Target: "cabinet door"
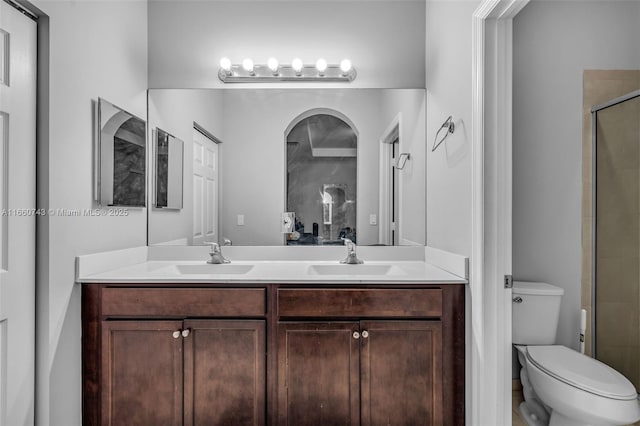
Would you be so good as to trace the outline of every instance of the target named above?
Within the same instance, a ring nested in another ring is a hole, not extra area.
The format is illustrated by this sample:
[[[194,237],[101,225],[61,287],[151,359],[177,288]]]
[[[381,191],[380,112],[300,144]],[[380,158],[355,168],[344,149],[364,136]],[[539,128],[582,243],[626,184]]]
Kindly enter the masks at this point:
[[[362,425],[388,425],[399,426],[443,425],[442,406],[442,339],[441,322],[434,321],[361,321],[361,328],[361,371]]]
[[[358,323],[279,323],[278,328],[278,413],[279,425],[307,426],[360,425],[359,407],[359,328]]]
[[[183,382],[182,347],[182,337],[175,338],[174,333],[182,328],[182,321],[102,321],[102,395],[101,416],[103,425],[182,425]]]
[[[260,426],[265,424],[265,392],[266,388],[265,357],[265,321],[261,320],[234,321],[216,320],[189,320],[184,322],[184,328],[190,332],[184,340],[185,390],[185,425],[199,425]]]

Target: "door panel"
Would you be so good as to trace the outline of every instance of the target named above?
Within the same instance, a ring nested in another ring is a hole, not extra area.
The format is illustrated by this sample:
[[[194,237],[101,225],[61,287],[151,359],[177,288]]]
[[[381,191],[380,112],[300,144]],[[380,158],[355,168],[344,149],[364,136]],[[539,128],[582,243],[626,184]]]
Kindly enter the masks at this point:
[[[203,135],[194,128],[193,137],[194,160],[193,165],[194,196],[193,205],[194,212],[193,235],[193,245],[200,245],[207,241],[218,242],[218,225],[219,215],[218,211],[219,195],[219,170],[218,166],[219,158],[219,149],[218,144]]]
[[[17,425],[34,424],[34,418],[35,306],[35,188],[36,131],[37,23],[4,2],[0,2],[0,207],[0,302],[0,325],[2,332],[0,354],[0,424]]]
[[[279,323],[278,328],[278,411],[279,425],[306,426],[360,425],[359,407],[359,339],[353,338],[353,333],[359,331],[358,323]]]
[[[362,425],[396,425],[400,426],[443,425],[442,376],[441,360],[442,354],[442,338],[441,323],[436,321],[362,321],[361,371]]]
[[[184,327],[191,332],[185,339],[185,406],[184,425],[207,425],[260,426],[265,424],[266,359],[265,344],[265,321],[185,320]]]
[[[193,245],[201,245],[204,240],[204,225],[203,221],[204,215],[203,195],[204,191],[203,178],[202,176],[194,173],[193,178],[193,187],[194,191],[193,198]]]
[[[182,329],[182,321],[104,321],[102,327],[102,384],[102,425],[182,425],[183,381],[182,336],[175,337],[174,333]]]

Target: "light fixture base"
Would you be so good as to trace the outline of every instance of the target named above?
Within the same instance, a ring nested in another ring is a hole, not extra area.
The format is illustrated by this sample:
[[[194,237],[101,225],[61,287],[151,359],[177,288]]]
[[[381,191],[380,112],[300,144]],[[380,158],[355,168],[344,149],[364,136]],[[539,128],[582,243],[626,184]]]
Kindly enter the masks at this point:
[[[230,72],[220,68],[218,72],[218,76],[221,81],[225,83],[249,83],[272,82],[290,82],[294,81],[311,82],[352,82],[356,77],[356,71],[352,67],[346,74],[341,70],[339,65],[331,65],[327,66],[326,70],[321,74],[315,66],[304,66],[298,74],[290,65],[281,65],[278,69],[277,76],[267,65],[254,65],[253,76],[240,65],[232,65]]]

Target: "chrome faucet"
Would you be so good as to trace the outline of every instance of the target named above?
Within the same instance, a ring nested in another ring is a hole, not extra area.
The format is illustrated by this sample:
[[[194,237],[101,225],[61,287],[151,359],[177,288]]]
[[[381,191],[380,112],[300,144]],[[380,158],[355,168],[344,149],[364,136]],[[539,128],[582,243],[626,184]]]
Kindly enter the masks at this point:
[[[357,258],[356,251],[356,244],[351,240],[347,238],[342,238],[347,249],[347,254],[346,258],[340,261],[340,263],[345,264],[361,264],[364,262]]]
[[[231,262],[223,256],[219,244],[215,242],[205,242],[205,244],[211,246],[211,251],[209,252],[210,258],[207,262],[209,264],[226,264]]]

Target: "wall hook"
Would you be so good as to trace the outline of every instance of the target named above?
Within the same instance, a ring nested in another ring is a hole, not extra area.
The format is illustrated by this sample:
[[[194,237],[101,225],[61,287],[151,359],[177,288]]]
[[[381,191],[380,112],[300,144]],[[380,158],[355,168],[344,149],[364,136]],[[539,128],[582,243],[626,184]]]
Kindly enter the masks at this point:
[[[444,142],[449,135],[454,133],[455,129],[455,125],[453,122],[451,114],[442,125],[436,134],[434,139],[434,143],[432,148],[432,152],[436,150],[438,146]],[[438,137],[444,128],[446,131],[444,135],[438,142]]]
[[[410,153],[401,153],[398,158],[396,165],[396,169],[401,170],[403,170],[406,164],[407,160],[411,159],[410,158]]]

